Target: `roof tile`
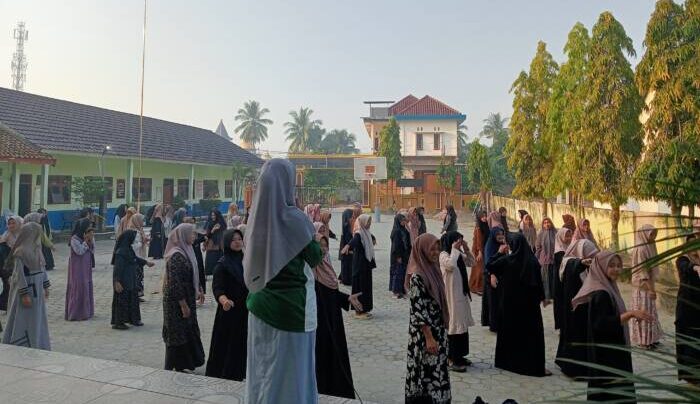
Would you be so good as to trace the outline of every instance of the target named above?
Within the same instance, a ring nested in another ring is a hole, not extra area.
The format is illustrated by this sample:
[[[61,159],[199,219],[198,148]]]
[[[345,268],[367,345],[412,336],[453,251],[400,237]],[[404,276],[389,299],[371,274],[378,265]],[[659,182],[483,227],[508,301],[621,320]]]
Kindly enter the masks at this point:
[[[4,124],[0,123],[0,161],[20,161],[41,164],[53,164],[56,160],[51,156],[42,152],[40,148],[25,139],[18,133]]]
[[[461,115],[461,113],[455,109],[438,100],[437,100],[427,95],[417,101],[407,106],[403,109],[394,113],[394,115],[403,116],[430,115]]]

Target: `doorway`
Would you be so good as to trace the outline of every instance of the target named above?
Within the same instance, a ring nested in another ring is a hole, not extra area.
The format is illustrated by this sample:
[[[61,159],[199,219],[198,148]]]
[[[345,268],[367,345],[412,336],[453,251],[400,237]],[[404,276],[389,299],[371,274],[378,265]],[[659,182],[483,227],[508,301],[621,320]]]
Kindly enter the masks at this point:
[[[163,182],[163,204],[172,204],[174,196],[174,179],[164,179]]]
[[[19,190],[18,209],[17,214],[22,217],[31,212],[32,196],[33,185],[32,182],[32,174],[20,174]]]

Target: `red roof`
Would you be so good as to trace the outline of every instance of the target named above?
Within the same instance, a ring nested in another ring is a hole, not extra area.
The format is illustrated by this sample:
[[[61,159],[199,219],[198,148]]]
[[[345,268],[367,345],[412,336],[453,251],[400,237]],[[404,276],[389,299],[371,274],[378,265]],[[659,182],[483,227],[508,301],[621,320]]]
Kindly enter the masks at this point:
[[[396,114],[419,100],[411,94],[409,95],[405,97],[391,106],[389,108],[389,115],[391,116]]]
[[[1,123],[0,124],[0,161],[24,162],[38,164],[55,164],[55,159],[51,156],[44,153],[36,146],[22,137],[22,136],[12,129]]]
[[[427,95],[422,98],[414,102],[402,109],[394,112],[392,115],[410,116],[423,115],[462,115],[460,112],[440,101]],[[407,97],[405,99],[398,102],[400,103],[404,101]]]

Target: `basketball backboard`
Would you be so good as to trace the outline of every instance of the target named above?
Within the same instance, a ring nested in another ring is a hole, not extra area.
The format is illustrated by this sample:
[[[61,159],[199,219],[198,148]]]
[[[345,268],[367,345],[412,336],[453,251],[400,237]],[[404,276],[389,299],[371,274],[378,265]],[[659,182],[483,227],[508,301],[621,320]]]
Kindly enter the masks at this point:
[[[367,158],[354,158],[354,179],[358,181],[365,180],[383,180],[387,178],[386,159],[385,157],[371,157]]]

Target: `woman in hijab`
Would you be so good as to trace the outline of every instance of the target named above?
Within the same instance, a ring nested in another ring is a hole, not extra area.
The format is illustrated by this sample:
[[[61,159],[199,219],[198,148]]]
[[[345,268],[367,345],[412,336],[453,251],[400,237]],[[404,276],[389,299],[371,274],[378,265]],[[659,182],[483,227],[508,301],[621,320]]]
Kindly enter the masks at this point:
[[[538,377],[552,375],[545,367],[545,352],[543,324],[540,303],[544,302],[544,295],[539,263],[522,235],[514,233],[509,244],[502,244],[495,256],[491,258],[487,265],[487,270],[496,277],[496,286],[498,290],[498,330],[495,355],[495,366],[515,373]]]
[[[41,241],[42,247],[42,256],[43,260],[44,268],[47,271],[54,268],[54,260],[52,251],[56,249],[53,243],[50,238],[50,231],[47,235],[44,231],[44,227],[42,227]],[[24,220],[24,224],[32,222],[42,225],[42,221],[44,217],[39,211],[25,215]]]
[[[408,268],[408,286],[410,302],[409,333],[405,395],[405,403],[451,403],[451,390],[448,369],[448,345],[446,328],[450,321],[450,317],[445,288],[439,266],[440,241],[430,233],[419,236],[414,242]]]
[[[68,276],[65,303],[65,319],[69,321],[81,321],[89,319],[94,316],[94,305],[92,271],[93,271],[92,256],[95,247],[94,242],[94,230],[88,217],[78,220],[70,240],[70,256],[68,264]]]
[[[359,228],[346,248],[353,250],[352,281],[352,293],[355,294],[361,293],[360,300],[363,307],[362,311],[356,311],[355,317],[359,319],[368,319],[372,317],[370,312],[373,308],[372,275],[372,271],[376,266],[374,247],[374,236],[370,233],[370,229],[372,220],[370,215],[363,214],[358,217]]]
[[[205,275],[212,275],[215,267],[219,260],[223,255],[223,233],[227,227],[226,223],[221,213],[218,209],[214,208],[210,211],[209,216],[204,228],[206,235],[205,250],[206,248],[205,265]]]
[[[0,238],[0,273],[2,280],[2,293],[0,293],[0,310],[7,311],[10,291],[10,278],[12,275],[12,267],[3,265],[7,260],[11,254],[11,249],[13,248],[21,230],[24,220],[19,216],[9,215],[7,219],[7,228],[4,234]]]
[[[203,293],[206,293],[206,278],[204,260],[202,250],[202,243],[205,243],[206,239],[205,234],[197,230],[195,230],[196,234],[195,240],[192,244],[196,259],[198,268],[199,270],[200,286],[202,289]],[[185,216],[183,219],[183,223],[188,223],[194,225],[196,229],[196,225],[197,223],[195,218],[190,216]],[[242,233],[245,234],[244,227],[245,229],[245,224],[238,225],[239,229],[243,227]]]
[[[408,213],[406,217],[408,222],[406,227],[409,232],[411,245],[417,236],[418,238],[421,223],[420,222],[419,215],[416,207],[412,207],[408,209]]]
[[[353,208],[352,225],[352,233],[353,235],[359,231],[360,225],[358,220],[359,216],[363,213],[362,208],[360,204],[355,204]]]
[[[554,281],[555,273],[554,258],[557,230],[550,218],[545,217],[542,221],[541,230],[537,237],[534,245],[535,254],[540,264],[545,297],[547,303],[551,302],[554,298]]]
[[[572,240],[575,241],[583,239],[587,239],[591,241],[597,248],[598,246],[596,240],[590,227],[590,221],[587,219],[582,219],[574,231],[573,235]]]
[[[296,207],[294,198],[295,182],[295,171],[293,165],[287,160],[275,158],[267,161],[261,169],[253,199],[253,207],[244,238],[246,249],[243,261],[245,283],[249,290],[247,305],[249,312],[248,329],[246,402],[253,403],[270,402],[318,403],[318,398],[314,355],[317,319],[313,269],[321,262],[322,258],[319,241],[309,217]]]
[[[162,335],[166,346],[165,361],[165,369],[179,371],[192,370],[204,364],[204,352],[200,337],[200,331],[197,320],[196,301],[203,301],[204,296],[199,285],[199,279],[197,263],[192,246],[196,234],[194,225],[185,223],[180,225],[173,230],[169,238],[164,254],[166,265],[163,292],[163,328]]]
[[[567,228],[563,227],[557,231],[555,238],[553,273],[554,303],[554,311],[555,329],[560,329],[560,325],[565,314],[566,307],[568,306],[568,302],[564,302],[564,291],[563,284],[559,275],[559,269],[566,251],[571,242],[572,234],[573,232]]]
[[[491,228],[485,248],[484,261],[484,288],[482,298],[482,307],[481,320],[482,326],[489,326],[489,331],[496,332],[498,327],[498,295],[500,291],[496,286],[496,276],[489,273],[487,265],[498,253],[499,247],[507,243],[506,234],[500,225]]]
[[[173,227],[176,227],[181,224],[185,222],[184,220],[187,215],[187,210],[184,208],[180,208],[176,210],[176,211],[173,218]]]
[[[418,235],[425,234],[427,231],[427,227],[424,215],[425,210],[423,206],[419,206],[416,210],[420,224],[418,232]]]
[[[163,254],[165,237],[168,237],[164,232],[164,225],[163,208],[162,204],[157,204],[154,209],[153,215],[151,219],[150,244],[149,245],[148,256],[157,259],[162,259],[164,255]]]
[[[45,236],[42,239],[46,238],[46,240],[51,241],[52,239],[52,232],[47,209],[41,208],[36,211],[41,214],[40,224],[43,228]],[[46,263],[46,271],[52,271],[55,267],[55,261],[53,256],[53,252],[55,248],[45,246],[42,242],[42,250]]]
[[[662,333],[661,325],[658,319],[658,314],[656,304],[657,295],[656,290],[656,285],[659,275],[659,266],[648,267],[645,263],[657,256],[656,239],[658,231],[655,227],[649,224],[644,224],[635,234],[635,246],[632,251],[632,283],[633,289],[631,306],[632,310],[645,310],[655,320],[649,321],[643,321],[633,318],[630,322],[630,335],[632,343],[646,349],[652,349],[658,346]]]
[[[228,209],[226,221],[227,227],[229,229],[235,229],[238,225],[242,224],[242,218],[238,212],[238,208],[237,204],[233,202],[229,204]]]
[[[342,219],[342,230],[339,248],[339,259],[341,263],[341,269],[339,279],[342,284],[348,286],[352,285],[352,263],[353,259],[351,250],[345,248],[350,242],[353,237],[352,229],[353,225],[353,209],[347,209],[343,211],[341,221]]]
[[[577,228],[576,223],[574,216],[573,216],[569,214],[565,214],[561,216],[564,223],[562,227],[566,228],[572,231],[572,235],[576,228]]]
[[[328,238],[329,229],[327,227],[324,223],[320,222],[314,222],[313,225],[316,233],[320,234],[320,235],[325,237]]]
[[[505,207],[501,207],[497,210],[500,216],[500,220],[502,228],[505,230],[506,234],[508,234],[509,230],[507,218],[507,210]]]
[[[223,235],[224,254],[215,267],[212,286],[213,293],[218,304],[212,333],[209,356],[206,369],[206,376],[242,381],[246,378],[246,365],[248,318],[248,310],[246,306],[246,299],[249,293],[244,281],[243,258],[243,233],[234,229],[227,229]]]
[[[442,232],[443,233],[451,231],[458,231],[457,219],[457,215],[453,205],[450,204],[445,207],[446,213],[443,223]]]
[[[559,340],[555,362],[566,376],[573,378],[581,377],[587,375],[587,368],[567,361],[568,360],[586,361],[587,350],[584,346],[578,345],[585,343],[587,330],[587,314],[586,309],[574,310],[571,301],[579,292],[593,258],[600,252],[593,243],[588,240],[579,240],[571,243],[564,254],[557,278],[561,281],[562,287],[561,298],[563,315],[560,319]]]
[[[50,283],[48,276],[43,267],[43,258],[41,254],[41,237],[44,231],[39,224],[30,222],[22,226],[13,246],[8,264],[13,267],[10,285],[11,292],[7,323],[3,334],[2,343],[46,350],[51,350],[46,309],[46,298],[48,298]]]
[[[330,239],[337,239],[337,238],[336,234],[332,231],[330,227],[330,223],[332,216],[331,212],[328,210],[321,210],[320,215],[320,222],[321,222],[326,226],[328,234],[327,237]]]
[[[632,318],[651,320],[650,314],[642,310],[627,311],[616,282],[622,269],[622,260],[620,256],[610,251],[603,251],[596,255],[591,264],[588,275],[579,292],[571,302],[575,311],[579,306],[587,313],[587,361],[594,364],[633,373],[631,353],[629,350],[601,347],[600,344],[629,346],[629,334],[627,323]],[[589,368],[588,394],[586,399],[593,401],[637,402],[635,398],[628,395],[635,395],[634,384],[619,380],[620,376],[612,372],[596,368]],[[614,394],[623,389],[624,393]]]
[[[134,250],[134,246],[138,231],[133,229],[126,229],[119,237],[116,242],[111,264],[113,265],[113,291],[111,324],[113,329],[122,330],[128,329],[127,323],[136,326],[142,326],[139,302],[137,274],[146,264],[151,268],[154,264],[137,255]]]
[[[528,211],[521,209],[519,211],[518,209],[519,221],[519,228],[523,221],[525,216],[530,214],[528,212]]]
[[[131,219],[138,211],[133,207],[131,207],[126,209],[125,215],[120,218],[119,225],[115,230],[115,237],[119,238],[118,237],[117,233],[120,234],[125,230],[128,229],[131,223]]]
[[[487,215],[487,223],[490,229],[497,228],[495,227],[500,228],[505,231],[505,229],[501,220],[501,216],[499,212],[497,211],[493,211]]]
[[[470,292],[478,295],[482,295],[484,286],[483,285],[484,276],[483,275],[484,269],[485,247],[489,236],[490,230],[487,221],[487,215],[485,211],[479,211],[475,216],[476,221],[473,234],[471,251],[475,258],[475,262],[471,269],[469,277],[469,284]]]
[[[359,293],[350,296],[340,291],[336,274],[332,266],[328,246],[328,238],[322,235],[320,243],[323,256],[322,262],[314,268],[316,300],[318,315],[318,325],[316,335],[316,373],[318,392],[322,394],[353,399],[355,398],[352,375],[342,314],[341,310],[349,311],[351,305],[362,312],[362,306],[358,299]]]
[[[113,226],[115,234],[115,239],[118,239],[120,235],[123,230],[120,226],[121,220],[125,217],[127,212],[128,206],[127,204],[120,204],[116,210],[113,222]]]
[[[676,334],[676,357],[679,365],[700,369],[700,348],[696,343],[700,338],[700,310],[697,305],[700,300],[700,252],[698,248],[698,236],[691,235],[686,238],[686,244],[695,243],[696,248],[676,260],[676,268],[678,272],[679,288],[677,295],[675,328]],[[678,372],[678,379],[686,381],[700,386],[700,381],[697,377],[697,370],[693,373],[679,367]]]
[[[136,213],[129,215],[123,219],[123,223],[126,222],[126,230],[134,230],[136,233],[135,238],[131,245],[132,248],[137,257],[146,260],[148,256],[147,252],[150,239],[145,233],[144,228],[144,215],[139,213]],[[144,272],[143,265],[141,265],[136,267],[136,291],[139,299],[143,302],[144,290]]]
[[[534,252],[536,248],[537,238],[537,232],[535,228],[533,218],[528,214],[526,214],[523,219],[520,223],[519,228],[520,233],[524,236],[528,244]]]
[[[411,237],[406,227],[408,223],[405,216],[401,214],[397,214],[394,219],[394,224],[390,236],[391,240],[390,263],[390,277],[389,290],[393,293],[395,298],[403,298],[406,292],[404,287],[406,271],[406,267],[408,263],[411,251]]]
[[[475,264],[476,260],[470,251],[460,232],[448,232],[442,236],[441,241],[442,251],[439,258],[440,266],[445,287],[447,306],[449,314],[448,333],[448,355],[450,370],[458,372],[465,372],[467,366],[472,363],[465,358],[469,353],[469,339],[468,328],[475,325],[472,315],[470,304],[471,298],[468,283],[467,267]]]

